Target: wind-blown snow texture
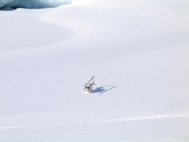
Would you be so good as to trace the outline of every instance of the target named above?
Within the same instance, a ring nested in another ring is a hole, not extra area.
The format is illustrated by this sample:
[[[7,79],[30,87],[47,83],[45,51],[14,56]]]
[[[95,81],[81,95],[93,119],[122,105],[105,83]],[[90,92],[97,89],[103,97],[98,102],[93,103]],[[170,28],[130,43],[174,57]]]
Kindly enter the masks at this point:
[[[105,0],[77,0],[72,4],[52,9],[34,10],[20,9],[10,12],[4,11],[0,11],[0,98],[0,142],[188,142],[189,138],[189,74],[189,9],[189,5],[187,1],[181,0],[119,0],[115,1]],[[86,94],[82,92],[83,86],[94,74],[96,86],[92,94]]]
[[[54,7],[69,3],[72,1],[70,0],[1,0],[0,3],[0,7],[1,9],[14,8],[43,8]]]

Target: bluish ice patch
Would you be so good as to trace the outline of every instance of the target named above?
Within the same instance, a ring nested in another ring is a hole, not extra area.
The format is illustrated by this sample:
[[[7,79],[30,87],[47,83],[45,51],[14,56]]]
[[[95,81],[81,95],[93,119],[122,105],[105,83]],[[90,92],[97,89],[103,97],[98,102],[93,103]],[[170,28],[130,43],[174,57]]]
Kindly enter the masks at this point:
[[[71,0],[1,0],[0,3],[0,9],[9,9],[24,8],[32,9],[47,8],[55,7],[60,6],[62,5],[71,3]]]

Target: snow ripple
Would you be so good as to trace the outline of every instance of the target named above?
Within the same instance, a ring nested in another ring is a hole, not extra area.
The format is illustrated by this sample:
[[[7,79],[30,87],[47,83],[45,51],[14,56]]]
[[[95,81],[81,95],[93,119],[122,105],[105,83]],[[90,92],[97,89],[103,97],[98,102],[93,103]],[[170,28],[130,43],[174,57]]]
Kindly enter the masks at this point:
[[[105,123],[110,123],[125,122],[134,121],[149,120],[162,119],[166,119],[181,118],[189,118],[189,114],[152,114],[150,115],[138,116],[123,118],[117,118],[107,119],[103,119],[98,121],[92,120],[94,121],[83,122],[86,124],[90,124]]]
[[[0,130],[9,129],[14,129],[22,127],[20,126],[3,126],[5,127],[0,127]]]

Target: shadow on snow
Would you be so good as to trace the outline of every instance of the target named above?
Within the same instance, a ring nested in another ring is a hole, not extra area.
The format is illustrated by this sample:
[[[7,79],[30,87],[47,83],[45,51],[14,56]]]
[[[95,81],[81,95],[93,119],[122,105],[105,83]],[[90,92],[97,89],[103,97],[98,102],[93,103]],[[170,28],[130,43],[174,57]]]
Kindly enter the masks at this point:
[[[93,90],[92,93],[97,93],[102,94],[107,92],[117,87],[115,86],[100,86],[102,87],[98,87]]]

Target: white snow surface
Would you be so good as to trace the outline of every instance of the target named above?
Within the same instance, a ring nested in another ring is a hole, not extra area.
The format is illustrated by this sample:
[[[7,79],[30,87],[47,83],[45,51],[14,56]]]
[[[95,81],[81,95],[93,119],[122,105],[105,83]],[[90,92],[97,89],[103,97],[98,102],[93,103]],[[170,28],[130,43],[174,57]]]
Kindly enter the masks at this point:
[[[0,142],[189,142],[189,2],[185,0],[119,0],[115,1],[105,0],[76,0],[71,4],[52,9],[35,10],[19,9],[12,11],[0,11],[0,87]],[[95,81],[96,85],[93,93],[88,94],[82,93],[83,85],[95,74]]]

